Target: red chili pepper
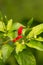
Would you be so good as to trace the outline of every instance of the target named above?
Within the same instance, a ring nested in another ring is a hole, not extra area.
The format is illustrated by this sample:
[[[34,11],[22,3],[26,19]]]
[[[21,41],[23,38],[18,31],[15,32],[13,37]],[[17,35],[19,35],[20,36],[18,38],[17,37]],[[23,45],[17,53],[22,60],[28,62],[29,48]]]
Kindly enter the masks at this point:
[[[18,30],[18,35],[21,35],[22,33],[23,27],[21,25]]]
[[[18,40],[22,38],[22,36],[19,36],[15,38],[11,41],[16,42]]]

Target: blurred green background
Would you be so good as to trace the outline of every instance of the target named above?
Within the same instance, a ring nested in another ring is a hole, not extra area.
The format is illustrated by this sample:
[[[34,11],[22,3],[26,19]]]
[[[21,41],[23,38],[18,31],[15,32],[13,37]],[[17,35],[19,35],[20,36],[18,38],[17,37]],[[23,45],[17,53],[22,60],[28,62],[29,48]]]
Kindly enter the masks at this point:
[[[0,0],[0,10],[5,16],[6,14],[8,18],[13,18],[15,22],[16,21],[21,21],[21,20],[26,18],[29,19],[29,18],[34,17],[35,20],[43,22],[43,0]]]

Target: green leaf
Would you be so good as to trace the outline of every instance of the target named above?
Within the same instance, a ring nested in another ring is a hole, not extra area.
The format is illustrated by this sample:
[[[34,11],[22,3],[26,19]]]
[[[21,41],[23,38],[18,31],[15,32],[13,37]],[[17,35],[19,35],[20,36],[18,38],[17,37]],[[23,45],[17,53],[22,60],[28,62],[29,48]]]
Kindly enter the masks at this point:
[[[23,29],[22,34],[24,37],[25,35],[25,34],[27,30],[28,29]]]
[[[12,20],[11,18],[8,22],[7,26],[7,30],[11,30],[12,26]]]
[[[3,38],[4,34],[4,32],[0,31],[0,38]]]
[[[43,38],[41,37],[37,37],[39,38],[35,38],[35,40],[42,42],[43,42]]]
[[[5,65],[3,61],[3,60],[0,59],[0,65]]]
[[[11,65],[18,65],[18,64],[14,56],[12,55],[8,58],[7,63],[9,63]]]
[[[35,40],[32,40],[28,43],[26,43],[27,46],[33,48],[37,49],[38,50],[43,51],[43,44],[42,43]]]
[[[2,54],[2,50],[0,48],[0,59],[2,60],[3,59]]]
[[[12,40],[12,39],[17,37],[18,36],[18,32],[16,31],[12,32],[8,32],[7,36]]]
[[[4,15],[3,18],[3,20],[5,24],[5,26],[7,26],[8,20],[6,15]]]
[[[16,49],[15,49],[17,54],[20,52],[24,51],[22,50],[26,48],[26,46],[21,43],[17,42],[16,43]]]
[[[4,65],[3,61],[2,50],[0,48],[0,65]]]
[[[15,23],[14,23],[11,29],[12,30],[16,30],[21,26],[25,27],[23,25],[17,22]]]
[[[41,33],[43,32],[43,23],[38,25],[34,27],[33,27],[29,34],[28,33],[27,38],[30,38],[35,37]]]
[[[19,65],[36,65],[36,63],[35,58],[32,53],[29,49],[26,49],[20,53],[15,55],[15,57]]]
[[[33,16],[29,22],[28,20],[27,26],[31,27],[30,26],[32,25],[33,21]]]
[[[1,48],[3,43],[3,39],[0,38],[0,48]]]
[[[4,32],[5,28],[5,24],[1,21],[0,22],[0,31]]]
[[[7,45],[3,45],[2,48],[3,60],[4,62],[8,59],[11,54],[13,50],[13,48],[9,45],[5,44]]]

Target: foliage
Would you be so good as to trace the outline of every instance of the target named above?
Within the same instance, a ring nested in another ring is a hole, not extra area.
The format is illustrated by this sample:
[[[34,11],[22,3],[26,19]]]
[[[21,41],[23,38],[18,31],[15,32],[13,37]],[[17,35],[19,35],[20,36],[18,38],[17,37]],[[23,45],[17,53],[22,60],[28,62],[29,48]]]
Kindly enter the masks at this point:
[[[5,24],[5,22],[2,21],[2,20],[0,20],[0,64],[3,65],[4,64],[5,65],[7,61],[7,59],[10,64],[10,65],[36,65],[37,62],[36,62],[36,59],[33,53],[33,54],[31,49],[36,49],[36,50],[43,51],[43,36],[42,36],[42,33],[43,33],[43,23],[39,24],[35,26],[32,26],[33,23],[33,18],[29,22],[28,21],[26,26],[18,22],[13,22],[13,20],[11,19],[7,21],[7,24]],[[12,58],[10,58],[10,57],[12,57],[13,54],[13,60],[9,60],[9,58],[12,59]],[[23,29],[21,28],[22,25]],[[2,62],[3,64],[1,64]],[[11,61],[11,63],[10,62]],[[13,62],[13,64],[12,63]],[[16,63],[14,64],[14,63]],[[19,30],[18,29],[19,29]],[[22,32],[22,33],[21,33]],[[20,33],[20,34],[19,33]],[[14,61],[14,62],[13,62]]]

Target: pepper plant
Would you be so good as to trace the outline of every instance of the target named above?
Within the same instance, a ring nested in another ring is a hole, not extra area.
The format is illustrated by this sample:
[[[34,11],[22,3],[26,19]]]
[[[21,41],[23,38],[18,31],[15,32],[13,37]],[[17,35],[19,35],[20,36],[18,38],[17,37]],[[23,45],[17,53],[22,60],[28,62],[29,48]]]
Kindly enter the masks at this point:
[[[35,26],[32,26],[33,22],[33,18],[29,21],[28,21],[26,26],[21,23],[17,22],[13,22],[13,20],[12,19],[8,20],[7,19],[7,24],[2,20],[0,20],[0,65],[37,65],[36,59],[32,51],[32,49],[36,50],[43,51],[43,35],[42,37],[43,31],[43,23],[39,24]],[[25,23],[25,22],[24,21],[24,23]]]

